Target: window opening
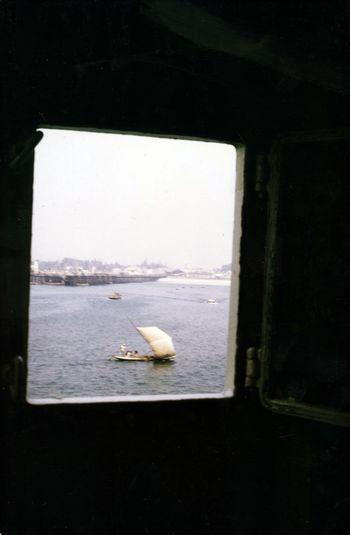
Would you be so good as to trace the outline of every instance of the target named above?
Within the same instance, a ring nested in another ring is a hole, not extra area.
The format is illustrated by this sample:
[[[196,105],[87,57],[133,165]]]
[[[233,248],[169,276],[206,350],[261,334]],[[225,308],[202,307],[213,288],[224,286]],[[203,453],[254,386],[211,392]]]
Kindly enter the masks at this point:
[[[238,287],[238,258],[239,224],[234,226],[234,218],[239,221],[242,187],[236,176],[236,149],[231,145],[208,141],[62,129],[43,128],[44,137],[35,151],[29,327],[27,399],[31,403],[51,403],[97,401],[223,397],[232,396]]]

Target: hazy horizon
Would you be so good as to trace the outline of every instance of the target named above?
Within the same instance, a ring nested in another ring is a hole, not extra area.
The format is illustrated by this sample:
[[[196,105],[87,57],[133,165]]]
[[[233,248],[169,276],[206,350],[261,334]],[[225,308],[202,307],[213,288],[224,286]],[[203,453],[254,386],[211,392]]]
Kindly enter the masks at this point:
[[[185,266],[211,268],[231,263],[232,252],[236,154],[233,146],[219,143],[132,135],[63,130],[42,129],[44,137],[35,150],[33,219],[32,230],[32,259],[42,261],[58,261],[68,257],[86,261],[96,261],[126,265],[139,265],[145,261],[170,266]]]

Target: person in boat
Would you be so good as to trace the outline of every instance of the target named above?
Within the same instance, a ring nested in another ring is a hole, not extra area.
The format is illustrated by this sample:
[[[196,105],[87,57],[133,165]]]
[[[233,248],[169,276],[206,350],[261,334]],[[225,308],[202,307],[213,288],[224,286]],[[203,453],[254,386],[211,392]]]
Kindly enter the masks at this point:
[[[125,357],[126,351],[126,346],[125,344],[121,344],[119,350],[120,348],[120,351],[123,357],[124,355]]]
[[[139,356],[139,354],[137,350],[130,351],[128,350],[125,355],[126,356],[132,358],[140,357]]]

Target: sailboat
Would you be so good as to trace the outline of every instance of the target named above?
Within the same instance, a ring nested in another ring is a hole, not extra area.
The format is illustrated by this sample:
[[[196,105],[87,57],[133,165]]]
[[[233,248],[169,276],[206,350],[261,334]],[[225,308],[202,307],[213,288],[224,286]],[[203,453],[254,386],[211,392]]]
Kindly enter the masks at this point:
[[[170,361],[176,359],[176,354],[172,340],[172,339],[167,333],[155,326],[135,327],[137,330],[150,346],[153,354],[146,354],[144,355],[140,354],[136,351],[127,351],[125,345],[120,346],[120,350],[121,354],[118,354],[111,357],[111,360],[130,361]]]

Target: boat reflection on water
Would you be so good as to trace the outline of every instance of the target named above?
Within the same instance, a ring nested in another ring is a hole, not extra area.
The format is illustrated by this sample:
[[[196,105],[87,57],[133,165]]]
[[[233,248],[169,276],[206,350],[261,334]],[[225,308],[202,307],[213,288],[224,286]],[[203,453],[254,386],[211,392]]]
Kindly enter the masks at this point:
[[[162,367],[166,367],[174,365],[176,362],[176,358],[174,357],[175,358],[161,359],[153,359],[153,364],[160,368]]]

